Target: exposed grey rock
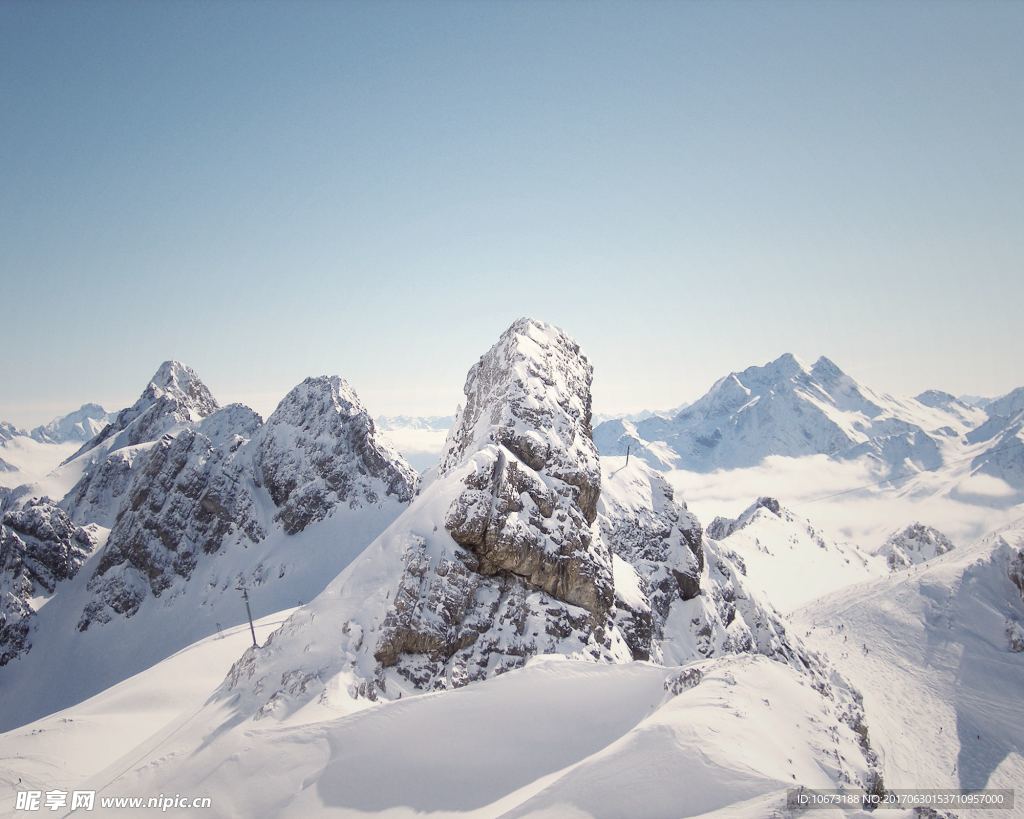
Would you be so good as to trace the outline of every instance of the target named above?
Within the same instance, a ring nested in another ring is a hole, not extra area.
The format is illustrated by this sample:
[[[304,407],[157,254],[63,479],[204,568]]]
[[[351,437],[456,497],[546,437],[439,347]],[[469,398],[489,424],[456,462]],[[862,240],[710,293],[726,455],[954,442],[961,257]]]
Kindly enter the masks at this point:
[[[285,397],[254,442],[255,477],[258,484],[265,486],[279,510],[277,516],[287,533],[297,533],[311,523],[325,518],[337,504],[377,503],[380,490],[406,503],[414,495],[418,475],[377,432],[373,421],[347,382],[335,376],[306,379]]]
[[[432,564],[423,544],[409,553],[394,604],[389,609],[375,655],[384,666],[393,665],[415,685],[437,684],[443,672],[451,682],[476,680],[487,673],[520,665],[529,656],[549,650],[574,634],[600,645],[595,651],[611,650],[607,637],[614,600],[610,554],[592,525],[600,489],[600,469],[590,436],[590,366],[575,342],[555,327],[524,318],[513,324],[469,372],[465,388],[466,403],[455,419],[440,470],[441,480],[473,461],[442,524],[462,549]],[[429,658],[401,663],[402,654],[426,654]],[[540,624],[524,634],[527,621]]]
[[[88,604],[77,626],[84,632],[93,621],[107,622],[113,613],[130,616],[136,612],[147,591],[157,597],[179,577],[189,579],[200,555],[217,552],[230,537],[253,544],[266,534],[257,520],[252,497],[244,485],[244,467],[238,463],[238,452],[259,426],[260,418],[248,408],[232,406],[210,416],[195,429],[184,429],[174,437],[166,435],[149,451],[141,468],[134,476],[126,505],[116,520],[89,586],[96,597]],[[227,421],[232,422],[238,432],[226,436]]]
[[[74,525],[64,511],[47,498],[29,500],[22,508],[5,511],[0,524],[0,667],[31,647],[30,632],[34,612],[30,603],[33,597],[53,593],[59,583],[75,576],[82,564],[96,546],[96,538],[88,529]]]
[[[702,680],[703,674],[699,668],[695,667],[683,669],[677,673],[672,675],[666,679],[664,684],[665,690],[675,696],[686,690],[696,687]]]
[[[0,421],[0,444],[5,443],[13,438],[25,435],[25,431],[20,429],[8,422],[4,421]]]
[[[890,570],[895,571],[930,560],[955,548],[953,543],[941,532],[933,527],[921,523],[915,522],[890,536],[877,553],[884,557]]]
[[[230,405],[166,436],[138,456],[138,464],[113,476],[128,481],[125,498],[89,586],[94,598],[86,605],[78,624],[80,631],[118,615],[132,617],[148,596],[158,597],[180,580],[189,580],[202,558],[225,549],[246,548],[263,540],[275,521],[290,536],[327,517],[338,507],[377,506],[388,494],[406,503],[414,492],[417,475],[378,435],[354,392],[341,378],[310,378],[291,391],[265,425],[256,413],[242,405]],[[261,486],[277,510],[273,521],[263,521],[259,512]],[[133,450],[118,450],[102,461],[111,471],[119,455]],[[101,471],[86,484],[90,489],[103,486]]]
[[[1008,569],[1008,576],[1020,592],[1022,601],[1024,598],[1024,549],[1018,549],[1011,558]]]
[[[489,443],[501,444],[527,467],[561,481],[576,490],[576,502],[588,522],[595,520],[597,499],[600,492],[600,467],[591,436],[591,385],[593,369],[575,341],[555,327],[524,317],[513,324],[495,345],[470,369],[464,390],[466,401],[451,428],[439,471],[444,475]]]

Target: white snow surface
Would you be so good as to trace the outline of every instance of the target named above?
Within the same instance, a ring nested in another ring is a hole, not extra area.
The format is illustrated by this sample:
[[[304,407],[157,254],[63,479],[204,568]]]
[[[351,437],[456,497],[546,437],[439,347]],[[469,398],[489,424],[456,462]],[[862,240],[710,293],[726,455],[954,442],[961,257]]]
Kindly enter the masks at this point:
[[[1019,584],[1024,585],[1024,519],[967,547],[956,548],[923,564],[824,597],[795,613],[793,622],[812,647],[828,653],[842,672],[863,694],[872,743],[880,756],[888,788],[984,788],[1019,787],[1024,780],[1021,738],[1024,733],[1024,651],[1012,649],[1011,636],[1024,620],[1024,593],[1010,578],[1015,564]]]
[[[457,690],[380,703],[350,715],[324,711],[318,720],[233,724],[228,704],[198,709],[201,684],[176,687],[168,682],[197,669],[204,683],[245,636],[237,632],[222,641],[212,637],[79,706],[0,737],[0,752],[14,757],[4,785],[17,778],[57,787],[97,789],[101,795],[210,794],[214,803],[202,816],[268,818],[460,816],[629,817],[766,817],[780,810],[793,782],[825,788],[842,786],[849,776],[866,774],[855,732],[837,721],[833,706],[791,668],[757,656],[728,657],[688,666],[702,674],[699,682],[674,696],[665,687],[681,670],[642,663],[607,666],[555,657],[538,657],[525,668]],[[68,764],[61,770],[47,763],[60,753],[67,748]],[[103,750],[92,759],[87,750],[96,742]]]

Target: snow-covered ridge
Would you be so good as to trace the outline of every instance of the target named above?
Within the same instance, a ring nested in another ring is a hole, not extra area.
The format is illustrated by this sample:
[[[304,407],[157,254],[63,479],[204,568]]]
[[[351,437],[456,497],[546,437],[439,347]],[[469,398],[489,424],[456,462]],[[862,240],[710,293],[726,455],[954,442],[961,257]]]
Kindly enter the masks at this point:
[[[100,433],[107,424],[115,420],[115,414],[108,412],[100,405],[93,403],[87,403],[71,413],[55,418],[48,423],[36,427],[29,432],[30,436],[41,443],[51,443],[58,444],[88,441]]]

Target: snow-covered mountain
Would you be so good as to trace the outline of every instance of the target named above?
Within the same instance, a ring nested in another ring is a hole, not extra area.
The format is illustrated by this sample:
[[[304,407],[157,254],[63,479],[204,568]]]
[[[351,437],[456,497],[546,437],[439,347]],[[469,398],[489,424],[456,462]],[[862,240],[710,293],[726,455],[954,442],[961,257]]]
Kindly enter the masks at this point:
[[[247,586],[257,615],[309,600],[403,509],[415,492],[417,475],[380,435],[352,388],[340,377],[309,378],[289,393],[265,424],[252,410],[238,404],[220,408],[194,372],[176,362],[162,366],[142,397],[62,469],[84,468],[82,477],[57,508],[47,501],[48,514],[70,532],[80,531],[67,515],[87,527],[101,546],[82,558],[80,570],[60,576],[61,583],[26,585],[22,568],[8,560],[4,582],[21,590],[22,613],[32,629],[8,653],[11,661],[0,673],[6,695],[2,723],[26,719],[81,699],[244,616],[236,585]],[[40,688],[32,680],[56,675],[57,663],[68,682]],[[169,618],[179,625],[172,631],[160,627]]]
[[[16,437],[25,435],[24,431],[5,421],[0,421],[0,444],[3,444]]]
[[[979,411],[960,403],[946,406],[936,393],[925,393],[925,403],[917,399],[901,399],[877,393],[860,384],[822,356],[810,368],[788,353],[765,365],[752,367],[719,380],[706,395],[669,419],[654,417],[635,423],[607,422],[594,432],[602,454],[623,455],[627,447],[656,467],[664,468],[667,458],[672,466],[698,471],[753,466],[769,455],[799,456],[824,454],[838,458],[867,457],[888,468],[936,469],[943,463],[942,442],[961,435],[983,416]]]
[[[972,445],[979,445],[983,450],[970,461],[973,472],[998,478],[1018,490],[1024,490],[1024,386],[988,403],[985,409],[987,420],[965,436],[965,440]]]
[[[158,369],[138,400],[130,407],[123,409],[98,433],[87,441],[71,458],[77,458],[102,446],[105,452],[156,440],[163,434],[183,425],[198,421],[218,408],[218,404],[206,386],[192,369],[177,361],[166,361]]]
[[[107,412],[102,406],[94,403],[87,403],[69,414],[55,418],[45,425],[37,426],[28,433],[32,438],[41,443],[49,443],[60,444],[76,442],[83,443],[92,439],[101,432],[105,426],[115,420],[115,414]]]
[[[0,667],[31,648],[31,627],[34,614],[33,601],[53,593],[60,582],[74,577],[97,545],[97,538],[94,529],[76,526],[60,508],[47,499],[33,499],[19,508],[3,512],[0,518]]]
[[[134,738],[119,759],[75,756],[70,784],[93,783],[102,793],[213,792],[215,816],[304,816],[369,812],[501,815],[696,815],[765,816],[781,810],[792,784],[878,788],[877,765],[859,695],[824,657],[810,652],[766,599],[734,543],[759,527],[776,536],[753,512],[719,541],[709,539],[661,474],[639,459],[598,458],[591,436],[591,366],[575,341],[554,326],[522,318],[471,369],[443,457],[409,505],[318,597],[295,611],[261,646],[245,650],[211,699],[189,691],[164,725],[147,734],[121,720],[117,729]],[[235,576],[214,562],[230,553],[250,555],[264,540],[243,528],[206,540],[226,520],[281,526],[281,537],[301,540],[338,519],[341,506],[322,520],[301,515],[353,484],[319,471],[334,467],[329,421],[348,400],[343,381],[314,378],[264,424],[219,421],[226,407],[160,440],[143,456],[107,544],[77,575],[92,574],[83,595],[113,572],[121,590],[142,593],[121,612],[115,595],[75,639],[95,642],[55,646],[62,658],[128,635],[129,624],[166,622],[168,605],[199,614]],[[0,736],[0,747],[43,748],[49,730],[72,748],[87,744],[100,728],[95,716],[117,701],[169,690],[159,679],[187,666],[192,652],[213,652],[207,640],[67,712]],[[18,757],[14,771],[32,776],[37,760]],[[782,537],[799,527],[778,508]],[[806,526],[799,549],[822,549]],[[39,612],[42,618],[69,599],[58,594]],[[18,668],[42,655],[33,651],[10,667]],[[293,521],[306,523],[294,536],[284,531]],[[304,502],[281,517],[296,493]],[[244,426],[251,436],[227,435]]]
[[[696,519],[677,501],[664,478],[641,461],[600,464],[590,436],[590,364],[570,336],[550,325],[524,318],[512,325],[470,371],[465,386],[466,403],[456,417],[441,464],[408,509],[310,604],[296,611],[263,647],[249,649],[232,669],[213,708],[226,708],[239,718],[320,719],[427,690],[451,690],[523,667],[535,655],[550,654],[597,663],[623,664],[638,658],[671,665],[738,653],[760,653],[811,679],[826,698],[847,715],[857,712],[856,699],[836,682],[824,661],[806,652],[775,611],[750,588],[741,561],[729,547],[706,540]]]
[[[383,431],[402,430],[435,430],[446,431],[454,424],[455,417],[451,415],[443,416],[412,416],[406,415],[388,416],[382,415],[375,418],[378,428]]]

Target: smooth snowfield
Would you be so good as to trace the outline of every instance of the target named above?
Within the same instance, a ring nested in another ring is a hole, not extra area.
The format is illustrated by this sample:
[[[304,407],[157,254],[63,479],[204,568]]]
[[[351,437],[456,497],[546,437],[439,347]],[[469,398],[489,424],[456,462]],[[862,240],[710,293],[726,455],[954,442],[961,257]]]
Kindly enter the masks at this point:
[[[147,748],[165,742],[181,724],[201,707],[238,655],[252,642],[247,623],[207,638],[185,648],[159,664],[116,685],[78,705],[0,735],[0,816],[25,815],[12,812],[17,789],[72,790],[85,780],[102,782],[128,768]],[[286,610],[262,618],[255,623],[257,639],[264,640],[292,611]]]
[[[766,817],[780,809],[787,788],[798,782],[811,787],[837,787],[836,755],[856,759],[856,736],[844,726],[835,734],[829,704],[793,669],[759,656],[732,657],[700,663],[704,680],[673,698],[663,683],[679,671],[642,663],[607,665],[549,657],[537,658],[525,668],[453,691],[407,697],[334,719],[300,725],[270,721],[211,724],[209,706],[194,716],[201,685],[189,686],[173,709],[174,681],[217,640],[207,640],[104,694],[52,718],[0,737],[5,754],[38,728],[55,726],[79,748],[116,743],[123,753],[90,763],[72,757],[73,774],[57,782],[54,768],[26,759],[15,774],[49,786],[97,788],[101,795],[211,795],[214,807],[191,814],[209,817],[252,817],[435,816]],[[138,708],[154,695],[166,708],[167,717],[145,728],[131,725],[124,711]],[[215,660],[221,671],[227,658],[222,652]]]
[[[1007,574],[1013,552],[1024,544],[1024,521],[967,548],[960,548],[882,580],[859,585],[811,604],[794,615],[794,625],[812,647],[827,652],[840,670],[863,694],[872,743],[881,755],[886,786],[897,788],[1019,788],[1024,781],[1022,742],[1024,735],[1024,653],[1011,651],[1007,629],[1024,621],[1024,601]]]

